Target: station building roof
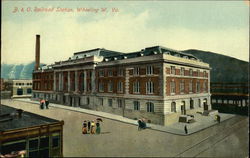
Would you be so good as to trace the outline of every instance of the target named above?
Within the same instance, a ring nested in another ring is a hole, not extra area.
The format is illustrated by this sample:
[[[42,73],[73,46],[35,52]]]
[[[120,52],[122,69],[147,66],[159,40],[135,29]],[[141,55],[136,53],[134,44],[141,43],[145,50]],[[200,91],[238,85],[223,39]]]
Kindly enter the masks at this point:
[[[190,54],[183,53],[183,52],[168,48],[161,46],[154,46],[152,47],[148,47],[140,51],[128,53],[124,53],[117,55],[112,56],[104,57],[104,61],[120,60],[123,59],[134,58],[142,56],[147,56],[157,54],[166,54],[175,56],[179,57],[184,58],[195,60],[199,60],[198,58]]]

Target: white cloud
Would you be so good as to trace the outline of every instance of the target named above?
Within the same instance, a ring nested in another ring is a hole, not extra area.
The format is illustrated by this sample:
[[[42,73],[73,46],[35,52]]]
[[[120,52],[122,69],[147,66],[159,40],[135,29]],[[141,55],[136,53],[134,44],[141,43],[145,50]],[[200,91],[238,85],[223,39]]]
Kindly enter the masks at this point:
[[[26,23],[15,24],[10,21],[7,22],[3,21],[2,36],[2,61],[6,63],[23,63],[33,61],[35,57],[35,34],[41,34],[41,62],[47,64],[66,59],[71,56],[73,53],[78,51],[100,47],[125,52],[137,51],[146,47],[156,45],[160,45],[179,50],[190,49],[197,49],[211,51],[228,55],[244,60],[248,60],[249,37],[247,35],[249,30],[222,30],[205,32],[201,32],[194,30],[189,30],[182,28],[157,28],[147,27],[146,23],[150,22],[150,12],[146,11],[138,15],[120,13],[103,15],[88,14],[84,16],[75,13],[59,14],[52,13],[45,17],[39,20]],[[99,16],[103,18],[97,18],[92,21],[84,22],[86,16]],[[76,20],[83,19],[82,23]]]

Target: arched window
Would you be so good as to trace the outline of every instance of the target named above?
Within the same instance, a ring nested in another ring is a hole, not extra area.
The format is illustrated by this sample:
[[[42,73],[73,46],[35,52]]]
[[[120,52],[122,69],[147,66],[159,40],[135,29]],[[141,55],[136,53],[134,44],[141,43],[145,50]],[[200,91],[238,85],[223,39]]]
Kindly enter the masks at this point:
[[[154,112],[154,104],[151,102],[147,102],[147,112]]]
[[[171,112],[176,112],[176,102],[172,102],[171,105]]]

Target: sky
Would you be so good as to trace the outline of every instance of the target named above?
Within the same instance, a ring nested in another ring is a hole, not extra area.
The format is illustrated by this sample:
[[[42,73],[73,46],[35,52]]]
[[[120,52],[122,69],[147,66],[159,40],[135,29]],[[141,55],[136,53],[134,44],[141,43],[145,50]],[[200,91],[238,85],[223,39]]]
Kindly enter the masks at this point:
[[[129,52],[138,51],[144,48],[159,45],[177,50],[196,49],[207,51],[215,52],[219,54],[227,55],[245,61],[249,61],[249,4],[245,1],[139,1],[115,1],[109,0],[105,1],[12,1],[4,0],[2,3],[2,32],[1,43],[2,63],[9,64],[22,64],[31,62],[35,60],[35,42],[36,34],[40,34],[41,38],[41,63],[51,64],[57,61],[66,60],[73,55],[74,52],[97,48],[103,48],[116,51],[125,52]],[[37,8],[53,10],[50,12],[37,12]],[[89,11],[78,12],[77,8],[84,8]],[[62,7],[66,10],[71,10],[74,12],[68,12],[62,11]]]

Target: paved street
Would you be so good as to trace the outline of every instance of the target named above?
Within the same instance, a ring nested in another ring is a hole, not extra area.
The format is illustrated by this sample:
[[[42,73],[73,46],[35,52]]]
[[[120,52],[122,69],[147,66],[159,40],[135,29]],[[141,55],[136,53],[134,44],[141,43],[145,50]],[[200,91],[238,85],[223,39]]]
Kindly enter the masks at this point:
[[[83,120],[92,120],[96,119],[96,116],[68,110],[51,107],[49,110],[40,110],[38,105],[34,104],[17,101],[1,100],[1,104],[7,105],[18,108],[52,118],[65,121],[64,130],[64,137],[63,144],[64,156],[78,157],[95,156],[121,156],[125,157],[132,156],[139,156],[143,157],[154,156],[172,157],[181,156],[191,156],[189,157],[197,156],[208,157],[212,156],[231,157],[244,157],[248,156],[248,117],[238,116],[232,118],[219,124],[187,136],[176,135],[164,132],[148,129],[141,131],[137,131],[137,126],[108,119],[104,119],[104,121],[101,125],[102,129],[102,135],[81,135],[81,129]]]

